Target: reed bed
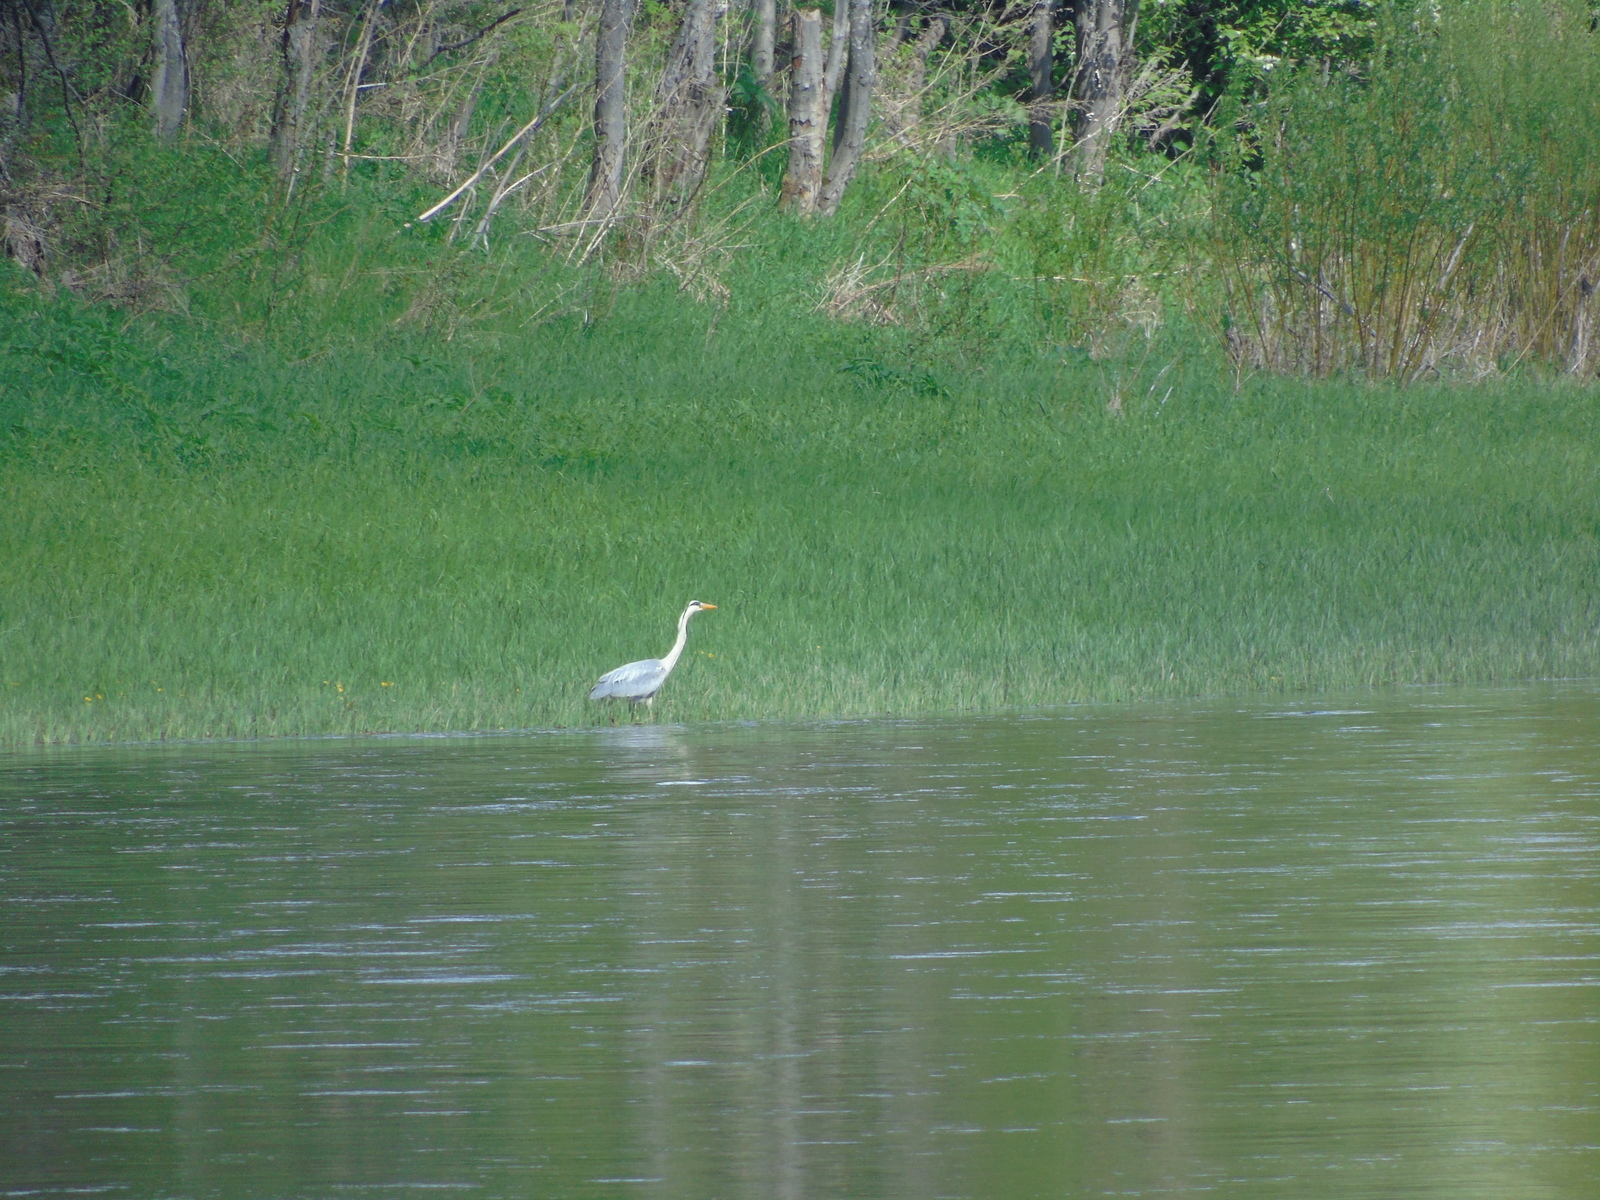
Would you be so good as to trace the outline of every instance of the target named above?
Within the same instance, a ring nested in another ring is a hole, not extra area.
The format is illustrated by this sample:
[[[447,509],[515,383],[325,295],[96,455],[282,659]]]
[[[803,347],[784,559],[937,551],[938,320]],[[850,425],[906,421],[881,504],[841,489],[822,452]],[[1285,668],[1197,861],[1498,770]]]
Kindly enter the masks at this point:
[[[1391,389],[1232,378],[1211,366],[1149,367],[1118,416],[1108,411],[1102,364],[1004,360],[916,375],[907,359],[841,371],[841,336],[888,356],[887,335],[812,317],[785,346],[762,346],[763,312],[709,312],[665,292],[624,295],[612,317],[629,337],[590,338],[579,322],[544,325],[513,350],[420,356],[352,348],[297,362],[263,347],[202,355],[99,326],[94,309],[70,309],[46,344],[82,346],[82,361],[34,358],[38,387],[9,390],[0,533],[0,744],[540,728],[632,719],[584,698],[592,679],[621,662],[666,651],[677,612],[689,598],[711,601],[652,719],[690,722],[1018,709],[1095,700],[1593,674],[1600,663],[1593,580],[1600,576],[1600,431],[1591,392],[1570,384]]]

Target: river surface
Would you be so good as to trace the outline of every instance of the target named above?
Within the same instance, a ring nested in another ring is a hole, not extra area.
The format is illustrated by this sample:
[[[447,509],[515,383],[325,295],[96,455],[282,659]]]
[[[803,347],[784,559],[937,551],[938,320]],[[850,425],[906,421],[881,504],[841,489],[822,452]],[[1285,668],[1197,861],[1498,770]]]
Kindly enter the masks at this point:
[[[1600,1179],[1600,689],[1580,683],[1491,689],[1424,689],[1302,702],[1233,701],[1085,709],[1028,717],[707,728],[643,727],[500,738],[321,741],[19,754],[0,761],[0,1194],[250,1198],[463,1193],[488,1197],[859,1198],[1169,1196],[1594,1200]]]

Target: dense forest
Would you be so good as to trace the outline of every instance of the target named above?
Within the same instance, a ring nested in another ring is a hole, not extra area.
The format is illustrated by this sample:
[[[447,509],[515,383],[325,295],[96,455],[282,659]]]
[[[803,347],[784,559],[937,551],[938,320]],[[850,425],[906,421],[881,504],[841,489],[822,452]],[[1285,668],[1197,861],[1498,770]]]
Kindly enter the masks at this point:
[[[1066,0],[729,5],[725,0],[571,0],[539,4],[476,0],[5,0],[0,6],[0,190],[6,255],[48,284],[135,308],[183,308],[198,291],[230,291],[228,304],[279,318],[307,249],[332,225],[345,245],[402,235],[433,249],[434,275],[405,298],[415,317],[447,327],[506,304],[491,276],[549,268],[535,312],[576,286],[591,317],[597,300],[570,269],[603,264],[611,286],[668,275],[694,300],[719,303],[735,256],[773,237],[765,208],[804,222],[850,221],[856,240],[815,282],[823,309],[846,319],[913,323],[951,294],[1011,289],[1034,318],[1033,339],[1100,352],[1181,312],[1207,329],[1240,368],[1413,380],[1534,364],[1588,377],[1600,366],[1591,300],[1600,270],[1600,50],[1591,11],[1577,0],[1459,0],[1448,5],[1360,0]]]
[[[1593,675],[1600,670],[1600,336],[1600,33],[1587,0],[900,0],[820,6],[717,0],[0,0],[0,671],[0,745],[185,737],[544,728],[613,719],[585,696],[601,672],[669,645],[672,619],[692,598],[711,603],[655,712],[683,721],[1007,710],[1085,701]]]

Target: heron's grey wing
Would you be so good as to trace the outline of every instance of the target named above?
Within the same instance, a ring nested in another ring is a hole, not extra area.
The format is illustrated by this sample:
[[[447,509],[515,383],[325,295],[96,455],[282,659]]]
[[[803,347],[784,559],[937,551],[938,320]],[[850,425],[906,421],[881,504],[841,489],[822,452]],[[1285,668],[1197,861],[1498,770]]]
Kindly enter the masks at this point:
[[[590,699],[613,697],[635,700],[646,698],[659,689],[668,674],[661,659],[649,659],[626,664],[611,671],[602,676],[589,694]]]

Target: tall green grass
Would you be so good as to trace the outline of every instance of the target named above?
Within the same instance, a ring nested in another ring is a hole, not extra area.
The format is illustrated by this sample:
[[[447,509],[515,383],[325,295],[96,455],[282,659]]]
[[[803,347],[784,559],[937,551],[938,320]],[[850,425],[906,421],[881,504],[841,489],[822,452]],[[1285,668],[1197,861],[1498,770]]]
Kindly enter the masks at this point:
[[[1003,709],[1133,697],[1592,674],[1600,663],[1594,583],[1600,563],[1600,420],[1588,390],[1509,383],[1470,392],[1236,380],[1186,343],[1156,341],[1143,366],[1000,348],[978,363],[922,356],[907,331],[843,324],[761,303],[697,306],[665,287],[619,293],[600,332],[576,315],[470,348],[402,333],[301,358],[269,344],[219,340],[182,323],[124,326],[104,309],[9,293],[0,490],[0,743],[546,727],[628,718],[584,699],[594,677],[626,660],[663,653],[687,599],[713,601],[656,706],[658,719],[696,721]]]

